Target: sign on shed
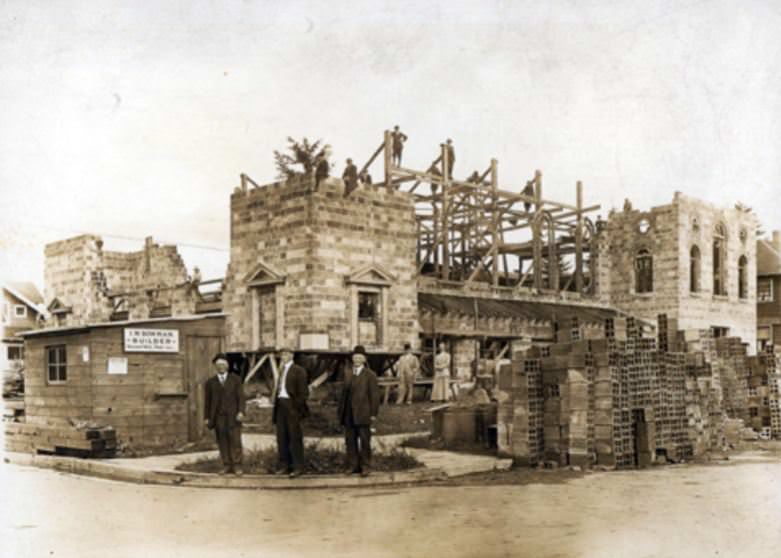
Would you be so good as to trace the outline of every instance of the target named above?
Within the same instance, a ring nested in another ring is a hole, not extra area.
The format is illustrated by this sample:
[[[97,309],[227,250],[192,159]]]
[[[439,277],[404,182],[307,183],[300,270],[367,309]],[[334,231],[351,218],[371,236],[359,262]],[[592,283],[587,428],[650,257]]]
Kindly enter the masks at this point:
[[[177,353],[179,350],[179,331],[171,329],[124,328],[124,348],[125,352],[150,352]]]

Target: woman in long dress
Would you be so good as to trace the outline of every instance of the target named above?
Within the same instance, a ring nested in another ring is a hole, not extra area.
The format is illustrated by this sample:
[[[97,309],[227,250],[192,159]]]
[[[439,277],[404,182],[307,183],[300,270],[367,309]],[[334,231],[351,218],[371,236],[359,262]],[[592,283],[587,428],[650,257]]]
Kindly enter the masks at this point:
[[[447,353],[445,343],[439,344],[439,351],[434,360],[434,376],[431,399],[433,401],[448,401],[450,398],[450,387],[449,385],[451,356]]]

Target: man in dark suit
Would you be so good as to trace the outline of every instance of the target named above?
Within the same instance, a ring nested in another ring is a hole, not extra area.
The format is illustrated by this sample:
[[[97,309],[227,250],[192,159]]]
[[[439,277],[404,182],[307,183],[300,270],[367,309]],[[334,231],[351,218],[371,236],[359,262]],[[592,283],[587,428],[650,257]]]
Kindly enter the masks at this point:
[[[293,350],[285,347],[278,350],[281,366],[274,388],[272,396],[274,401],[272,420],[276,427],[277,444],[279,460],[276,474],[284,474],[289,473],[290,478],[299,477],[304,471],[303,435],[300,421],[308,416],[307,398],[309,393],[308,378],[306,370],[293,362]]]
[[[348,467],[344,473],[349,474],[359,473],[363,476],[367,476],[370,472],[371,460],[371,424],[375,422],[379,410],[380,400],[380,393],[376,374],[366,364],[366,352],[363,346],[358,345],[354,349],[352,357],[352,367],[345,371],[344,383],[339,403],[338,411],[340,422],[345,427],[345,437],[348,461]]]
[[[221,353],[214,357],[213,362],[217,374],[206,381],[205,386],[205,423],[209,429],[214,429],[223,465],[222,474],[233,472],[239,476],[243,474],[242,461],[241,424],[244,418],[245,400],[242,382],[237,375],[229,373],[229,366],[227,356]]]

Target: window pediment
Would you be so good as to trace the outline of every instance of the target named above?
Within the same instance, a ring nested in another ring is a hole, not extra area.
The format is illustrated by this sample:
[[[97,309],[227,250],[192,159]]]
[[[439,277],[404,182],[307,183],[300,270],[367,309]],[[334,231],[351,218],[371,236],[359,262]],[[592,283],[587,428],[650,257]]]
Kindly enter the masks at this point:
[[[381,287],[390,287],[397,279],[383,268],[375,263],[361,268],[347,276],[345,280],[347,284],[363,285]]]
[[[273,268],[262,262],[260,262],[245,276],[244,281],[249,287],[257,287],[280,284],[285,282],[286,277]]]
[[[72,306],[67,306],[61,301],[57,298],[54,298],[49,305],[47,309],[50,313],[55,315],[60,314],[66,314],[72,312]]]

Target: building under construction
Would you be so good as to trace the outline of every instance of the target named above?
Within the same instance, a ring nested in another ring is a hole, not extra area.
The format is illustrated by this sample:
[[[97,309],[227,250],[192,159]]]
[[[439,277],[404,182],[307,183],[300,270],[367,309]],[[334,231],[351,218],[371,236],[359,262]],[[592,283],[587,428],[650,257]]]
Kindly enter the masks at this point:
[[[654,326],[661,311],[672,321],[671,330],[707,330],[720,337],[740,335],[753,351],[756,315],[755,264],[755,216],[740,209],[719,209],[676,194],[672,204],[643,212],[627,207],[599,223],[590,218],[600,206],[585,204],[582,183],[574,185],[574,200],[567,204],[545,197],[542,172],[535,170],[524,184],[500,184],[497,160],[465,181],[452,176],[448,145],[441,146],[428,169],[415,170],[394,164],[391,132],[386,132],[382,143],[363,168],[382,160],[384,177],[373,184],[348,183],[332,177],[317,181],[310,174],[261,186],[244,174],[230,201],[230,261],[225,278],[207,281],[188,273],[173,247],[148,242],[142,252],[127,254],[104,252],[98,237],[84,236],[47,246],[47,301],[54,320],[52,335],[61,329],[117,320],[135,321],[220,312],[224,313],[224,347],[246,380],[269,379],[276,373],[275,347],[294,346],[315,384],[337,379],[353,345],[365,345],[373,368],[381,372],[391,367],[407,342],[424,354],[424,370],[433,346],[444,341],[453,357],[451,375],[464,378],[480,373],[487,359],[517,358],[533,346],[539,351],[554,344],[605,340],[607,325],[635,315],[633,337],[641,340]],[[196,399],[198,386],[194,385],[180,397]],[[505,445],[514,439],[506,428]]]

